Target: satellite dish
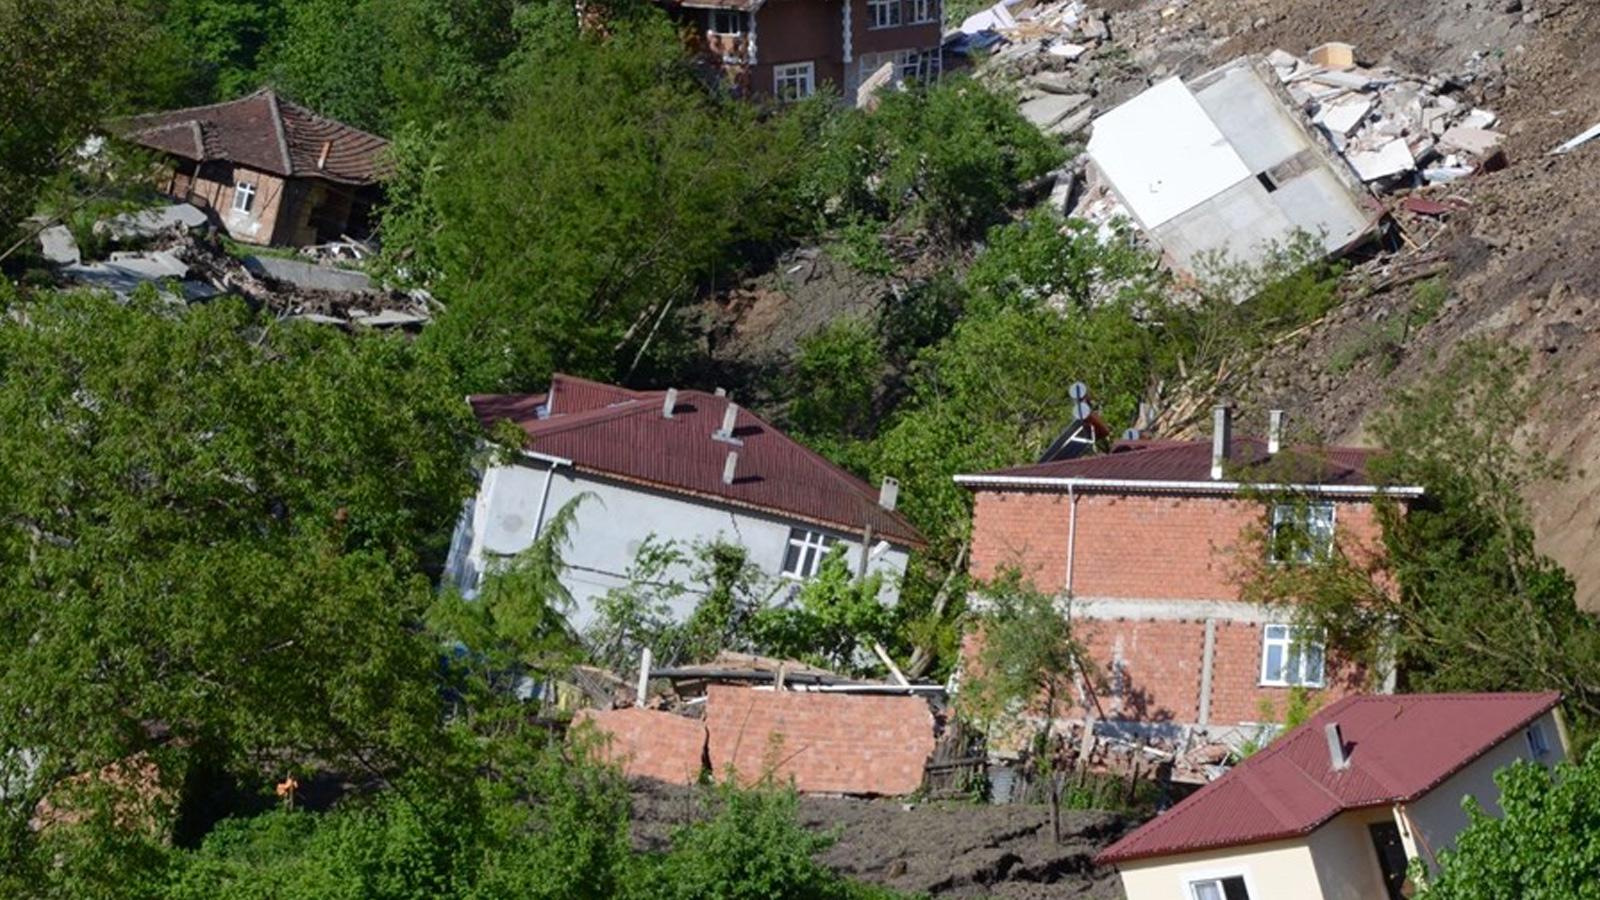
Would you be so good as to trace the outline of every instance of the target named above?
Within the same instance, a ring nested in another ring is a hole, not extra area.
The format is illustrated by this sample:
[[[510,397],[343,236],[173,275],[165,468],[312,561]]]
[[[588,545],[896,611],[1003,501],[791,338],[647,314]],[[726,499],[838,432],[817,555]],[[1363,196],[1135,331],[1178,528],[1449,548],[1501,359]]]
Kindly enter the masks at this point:
[[[1075,406],[1074,414],[1078,420],[1087,420],[1093,413],[1091,406],[1086,402],[1078,402]]]
[[[1069,388],[1069,395],[1072,400],[1081,402],[1087,400],[1089,392],[1088,386],[1081,382],[1076,382]]]

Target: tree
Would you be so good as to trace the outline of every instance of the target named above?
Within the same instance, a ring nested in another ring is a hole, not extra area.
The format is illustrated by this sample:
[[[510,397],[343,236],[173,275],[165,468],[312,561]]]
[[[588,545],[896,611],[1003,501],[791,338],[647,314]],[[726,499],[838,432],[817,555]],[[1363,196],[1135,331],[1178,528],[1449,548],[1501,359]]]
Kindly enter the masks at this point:
[[[405,51],[391,41],[388,8],[374,0],[353,3],[348,0],[292,0],[286,4],[284,25],[263,54],[262,70],[273,85],[288,96],[323,115],[375,133],[389,134],[396,123],[397,103],[385,76],[388,65]]]
[[[475,430],[443,368],[402,339],[344,336],[334,331],[258,317],[231,299],[176,312],[147,290],[125,305],[97,295],[50,294],[11,302],[0,320],[0,589],[0,763],[8,821],[25,823],[35,801],[67,778],[146,751],[175,779],[187,762],[239,770],[312,757],[379,776],[393,766],[423,758],[437,745],[436,645],[418,627],[433,593],[426,573],[442,557],[446,532],[470,486],[466,462]]]
[[[1500,816],[1491,815],[1471,796],[1463,802],[1472,822],[1457,838],[1453,849],[1440,852],[1440,871],[1434,876],[1414,879],[1421,885],[1418,900],[1482,900],[1515,897],[1531,900],[1595,900],[1600,892],[1600,754],[1590,753],[1581,764],[1566,761],[1552,768],[1522,760],[1494,775],[1499,791]]]
[[[1435,376],[1397,394],[1372,427],[1385,451],[1370,467],[1383,483],[1423,485],[1428,493],[1407,509],[1394,502],[1380,503],[1381,547],[1361,547],[1339,542],[1325,561],[1306,566],[1246,566],[1242,581],[1247,598],[1296,609],[1306,625],[1325,631],[1329,647],[1379,672],[1395,664],[1402,685],[1414,690],[1465,691],[1561,689],[1583,744],[1600,714],[1600,622],[1576,606],[1572,581],[1556,563],[1537,552],[1522,493],[1527,486],[1560,473],[1524,434],[1534,397],[1524,379],[1526,358],[1484,341],[1465,342]]]
[[[1063,777],[1055,734],[1055,720],[1068,710],[1076,681],[1094,685],[1096,668],[1083,645],[1076,639],[1069,613],[1057,599],[1034,589],[1013,571],[985,587],[976,630],[978,649],[965,676],[959,698],[962,713],[983,725],[992,734],[1028,727],[1032,732],[1028,747],[1028,767],[1033,777],[1046,783],[1054,838],[1061,840],[1060,799]]]
[[[791,604],[760,610],[753,625],[754,641],[761,652],[777,656],[814,661],[823,666],[845,671],[859,668],[858,652],[889,639],[892,627],[892,611],[879,599],[884,579],[879,572],[858,579],[846,564],[843,545],[836,545],[824,559],[815,577],[800,586]]]

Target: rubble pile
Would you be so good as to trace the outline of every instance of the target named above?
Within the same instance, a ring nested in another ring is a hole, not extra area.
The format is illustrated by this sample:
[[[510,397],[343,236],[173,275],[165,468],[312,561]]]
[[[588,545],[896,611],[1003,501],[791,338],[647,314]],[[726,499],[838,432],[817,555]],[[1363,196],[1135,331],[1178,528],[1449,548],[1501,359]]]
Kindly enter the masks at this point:
[[[1313,51],[1313,60],[1305,60],[1278,49],[1266,58],[1295,103],[1324,132],[1363,182],[1380,191],[1453,182],[1482,169],[1492,170],[1504,166],[1503,134],[1493,129],[1500,119],[1494,112],[1475,107],[1461,97],[1472,76],[1422,76],[1403,74],[1387,68],[1362,68],[1354,63],[1352,47],[1331,43]]]
[[[1090,9],[1080,0],[1038,4],[1025,0],[1000,0],[992,6],[967,18],[945,46],[949,50],[971,56],[984,54],[984,71],[1003,80],[1027,79],[1019,97],[1019,112],[1042,131],[1064,138],[1083,132],[1097,111],[1090,101],[1096,93],[1094,73],[1073,71],[1086,54],[1110,40],[1111,33],[1105,12]]]

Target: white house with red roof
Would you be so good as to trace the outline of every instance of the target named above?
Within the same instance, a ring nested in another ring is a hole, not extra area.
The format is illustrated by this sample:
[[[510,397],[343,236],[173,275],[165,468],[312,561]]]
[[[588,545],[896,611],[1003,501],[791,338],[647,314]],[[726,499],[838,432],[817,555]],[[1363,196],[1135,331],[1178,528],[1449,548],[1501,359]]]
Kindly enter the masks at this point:
[[[1490,814],[1499,814],[1499,792],[1492,775],[1521,759],[1552,766],[1568,757],[1568,738],[1555,693],[1360,695],[1341,699],[1096,856],[1097,864],[1117,866],[1127,900],[1401,900],[1410,861],[1419,859],[1436,872],[1440,852],[1450,848],[1470,820],[1461,803],[1470,795]]]
[[[1319,635],[1300,633],[1290,611],[1249,603],[1240,596],[1241,553],[1262,552],[1246,540],[1250,532],[1270,528],[1269,550],[1276,565],[1307,564],[1335,547],[1357,555],[1381,540],[1375,504],[1381,497],[1405,504],[1422,495],[1421,487],[1382,484],[1367,470],[1372,451],[1357,448],[1290,446],[1281,441],[1281,424],[1265,439],[1233,436],[1230,409],[1219,406],[1210,440],[1133,440],[1116,443],[1108,451],[955,478],[975,494],[970,570],[981,581],[1016,569],[1037,588],[1070,602],[1076,632],[1107,676],[1108,691],[1081,696],[1081,717],[1094,720],[1096,731],[1182,741],[1197,729],[1219,740],[1250,737],[1286,709],[1295,688],[1311,692],[1316,703],[1364,689],[1371,674],[1326,656]]]
[[[876,489],[803,446],[725,396],[690,390],[637,391],[558,374],[545,394],[472,396],[468,401],[485,429],[508,419],[526,434],[521,454],[511,465],[490,465],[483,473],[479,492],[459,522],[445,576],[470,594],[486,568],[529,547],[554,513],[576,497],[589,496],[578,505],[563,581],[577,603],[570,622],[581,631],[594,619],[597,599],[628,582],[628,570],[646,539],[672,540],[686,551],[693,545],[720,540],[744,546],[750,561],[775,580],[798,583],[814,576],[828,552],[840,544],[851,572],[884,574],[884,603],[894,602],[911,552],[926,542],[895,508],[899,485],[890,479]],[[700,598],[688,565],[666,575],[692,588],[673,615],[686,618]]]

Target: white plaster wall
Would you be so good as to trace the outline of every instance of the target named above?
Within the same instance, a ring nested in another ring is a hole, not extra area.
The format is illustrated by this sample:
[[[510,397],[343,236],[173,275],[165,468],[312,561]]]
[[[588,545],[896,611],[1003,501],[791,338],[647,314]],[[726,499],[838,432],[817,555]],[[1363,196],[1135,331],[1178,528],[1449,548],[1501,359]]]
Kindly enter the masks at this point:
[[[1531,758],[1524,728],[1520,729],[1419,800],[1403,808],[1410,825],[1409,834],[1406,823],[1400,823],[1411,857],[1421,857],[1432,867],[1438,852],[1453,847],[1455,838],[1470,822],[1461,805],[1464,797],[1472,795],[1490,815],[1499,815],[1499,789],[1493,780],[1494,774],[1518,760]],[[1566,758],[1554,710],[1535,721],[1543,730],[1549,751],[1538,761],[1552,766]]]
[[[1378,822],[1394,822],[1392,808],[1383,807],[1369,810],[1354,810],[1338,816],[1315,831],[1307,838],[1324,900],[1381,900],[1387,896],[1377,853],[1368,825]]]
[[[1298,900],[1321,900],[1323,896],[1309,846],[1302,840],[1281,841],[1124,863],[1119,868],[1127,900],[1193,900],[1190,884],[1197,880],[1243,875],[1250,898],[1294,898]]]
[[[577,604],[569,620],[582,631],[594,620],[596,601],[610,589],[627,583],[627,571],[647,537],[677,541],[686,554],[693,544],[719,540],[745,546],[752,562],[778,584],[792,526],[833,534],[846,545],[846,560],[853,572],[862,552],[860,538],[810,524],[575,472],[570,466],[557,466],[551,476],[547,463],[530,461],[526,464],[489,467],[481,479],[479,495],[459,524],[447,580],[470,589],[487,560],[519,553],[533,543],[536,523],[547,523],[565,504],[581,496],[568,546],[562,556],[569,569],[562,580]],[[909,556],[907,547],[894,546],[870,563],[867,570],[884,574],[883,603],[895,603]],[[667,575],[692,589],[673,612],[681,620],[689,616],[699,599],[692,561]],[[542,498],[548,476],[549,498]]]

